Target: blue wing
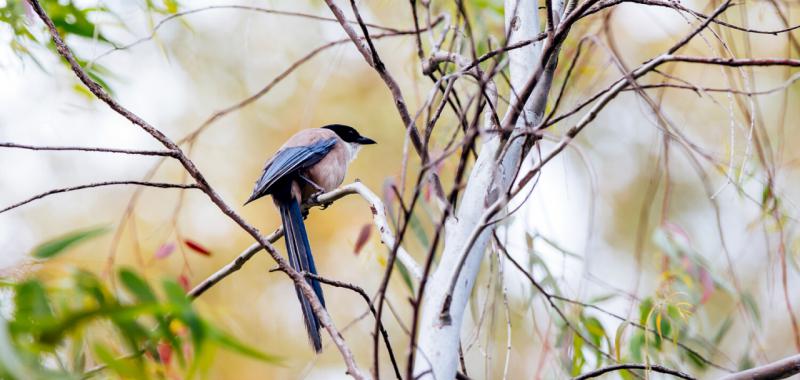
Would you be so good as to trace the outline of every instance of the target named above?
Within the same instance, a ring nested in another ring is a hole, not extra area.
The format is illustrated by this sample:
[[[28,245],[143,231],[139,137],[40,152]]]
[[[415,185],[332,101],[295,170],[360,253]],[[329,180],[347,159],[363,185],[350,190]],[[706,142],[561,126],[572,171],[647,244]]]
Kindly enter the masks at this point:
[[[319,162],[335,146],[337,139],[332,138],[318,141],[308,146],[289,147],[278,151],[267,163],[260,178],[256,183],[255,187],[252,194],[245,204],[271,193],[271,188],[275,183],[289,175],[299,170],[307,168]]]

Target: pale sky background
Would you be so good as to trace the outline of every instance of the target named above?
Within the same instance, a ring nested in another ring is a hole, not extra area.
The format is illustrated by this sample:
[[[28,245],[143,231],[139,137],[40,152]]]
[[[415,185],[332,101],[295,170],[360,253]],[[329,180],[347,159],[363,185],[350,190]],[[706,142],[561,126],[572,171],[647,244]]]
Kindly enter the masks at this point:
[[[611,291],[589,278],[594,277],[632,292],[636,271],[632,241],[644,190],[645,182],[660,144],[654,120],[646,105],[627,92],[603,111],[572,148],[549,163],[528,202],[507,227],[510,247],[518,259],[526,256],[524,231],[536,230],[584,259],[566,259],[557,251],[542,244],[536,248],[572,298],[585,299]],[[337,24],[230,10],[215,10],[186,17],[189,27],[173,21],[160,29],[156,39],[98,60],[113,72],[110,82],[119,102],[176,139],[193,129],[211,114],[256,91],[304,53],[325,42],[346,37]],[[265,159],[295,130],[331,122],[350,123],[380,142],[380,150],[364,149],[347,180],[359,178],[378,193],[386,178],[398,174],[403,131],[386,89],[349,43],[322,53],[254,104],[215,123],[197,142],[192,156],[222,196],[265,232],[278,224],[269,201],[239,208]],[[36,51],[44,70],[29,60],[19,60],[6,48],[10,32],[0,29],[0,141],[34,145],[89,146],[158,150],[158,143],[102,104],[74,91],[75,79],[51,54]],[[230,331],[254,344],[271,339],[293,339],[291,352],[302,352],[275,376],[288,376],[306,367],[312,380],[341,376],[336,350],[330,349],[311,367],[302,329],[293,334],[287,326],[299,327],[296,301],[287,280],[263,273],[273,264],[261,257],[249,263],[245,271],[226,280],[200,307],[211,311]],[[117,225],[132,191],[131,187],[113,187],[52,196],[0,215],[0,269],[14,274],[36,244],[65,232],[96,225]],[[763,230],[752,225],[760,210],[729,185],[717,194],[725,240],[739,278],[760,297],[764,320],[762,339],[767,357],[776,358],[791,351],[773,238],[768,252]],[[41,152],[0,149],[0,207],[50,189],[99,181],[140,179],[156,159],[99,153]],[[330,277],[356,282],[372,294],[382,272],[378,258],[386,255],[374,233],[366,251],[357,257],[350,253],[360,227],[370,221],[367,207],[353,198],[309,217],[315,252],[335,251],[321,260],[321,271]],[[716,94],[717,105],[690,92],[673,92],[663,106],[670,118],[694,139],[722,158],[734,151],[737,164],[756,160],[745,148],[748,124],[740,118],[730,124],[730,100]],[[720,273],[727,273],[712,210],[697,177],[680,153],[673,153],[672,176],[678,194],[673,199],[674,219],[692,237],[691,244]],[[189,255],[195,284],[251,243],[200,192],[190,194],[179,221],[182,234],[202,242],[216,251],[212,260]],[[616,38],[624,43],[627,64],[636,66],[686,30],[686,21],[669,10],[622,5],[614,16]],[[163,242],[174,239],[169,220],[178,192],[174,190],[146,190],[136,213],[145,257]],[[400,78],[412,106],[418,104],[412,86],[415,70],[413,40],[402,37],[379,41],[378,46],[393,72]],[[122,45],[149,34],[150,26],[138,2],[107,1],[131,30],[110,29],[107,34]],[[69,263],[96,268],[104,263],[111,235],[70,254]],[[407,7],[402,7],[402,17],[390,17],[393,3],[383,0],[363,7],[365,19],[407,29]],[[779,176],[784,208],[797,217],[797,174]],[[512,296],[521,301],[531,291],[528,282],[506,262],[506,284]],[[748,3],[751,21],[763,29],[780,27],[765,3]],[[757,55],[785,55],[782,39],[758,35],[752,42]],[[260,6],[328,15],[326,10],[305,2],[253,1]],[[695,68],[680,73],[709,85],[725,85],[719,68]],[[653,294],[660,268],[657,259],[646,264],[639,295]],[[758,90],[782,83],[782,69],[758,70]],[[67,42],[86,58],[102,53],[107,47],[73,39]],[[776,124],[779,94],[761,98],[768,125]],[[604,83],[620,75],[609,60],[590,63]],[[723,350],[736,360],[746,336],[733,333],[724,342]],[[173,256],[152,273],[156,275],[179,274],[182,262]],[[358,308],[336,308],[332,312],[340,327],[362,311]],[[797,139],[798,109],[789,108],[787,146]],[[179,168],[171,163],[155,179],[159,181],[180,181]],[[602,305],[625,315],[631,303],[621,296]],[[760,178],[745,178],[742,183],[748,193],[760,200]],[[512,359],[520,376],[530,373],[522,353]],[[714,332],[719,321],[701,314],[699,326]],[[134,263],[129,240],[123,242],[122,263]],[[711,304],[723,313],[736,313],[724,300],[714,300]],[[790,285],[795,293],[800,285],[796,267],[790,267]],[[191,8],[243,2],[191,1]],[[351,296],[328,290],[330,299],[354,302]],[[263,368],[242,359],[230,359],[246,368]],[[725,184],[717,174],[710,179],[715,190]],[[701,42],[684,53],[705,54]],[[613,334],[615,320],[600,317]],[[476,363],[483,361],[477,350],[467,354]],[[282,345],[268,342],[263,349],[273,352]],[[683,5],[696,9],[704,3],[686,1]],[[787,147],[785,161],[799,155]],[[356,347],[359,356],[370,351],[371,347]],[[515,335],[514,342],[524,342],[531,337]],[[371,321],[352,334],[366,333]],[[792,242],[790,253],[797,256],[798,246]],[[733,149],[730,143],[730,127],[735,131]],[[797,105],[797,84],[791,101]],[[561,106],[576,104],[574,96]]]

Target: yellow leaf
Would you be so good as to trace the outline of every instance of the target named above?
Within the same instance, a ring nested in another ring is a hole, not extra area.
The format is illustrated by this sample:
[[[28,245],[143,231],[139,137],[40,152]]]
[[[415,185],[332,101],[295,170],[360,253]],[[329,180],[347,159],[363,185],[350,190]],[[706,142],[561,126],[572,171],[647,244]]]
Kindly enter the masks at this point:
[[[659,312],[656,316],[656,325],[658,333],[660,338],[663,339],[661,324],[662,320],[662,314]]]

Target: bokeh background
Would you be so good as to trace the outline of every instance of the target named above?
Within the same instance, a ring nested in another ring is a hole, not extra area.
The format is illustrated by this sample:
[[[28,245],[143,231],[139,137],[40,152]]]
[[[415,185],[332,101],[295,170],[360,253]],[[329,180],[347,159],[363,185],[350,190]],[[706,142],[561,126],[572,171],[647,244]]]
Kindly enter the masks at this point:
[[[780,284],[779,229],[785,237],[790,294],[798,313],[798,247],[796,233],[800,112],[797,83],[785,90],[756,98],[741,97],[770,142],[769,161],[775,172],[774,193],[780,204],[782,229],[763,211],[765,170],[758,160],[750,137],[751,122],[731,95],[673,90],[657,97],[670,122],[721,164],[702,163],[714,197],[713,202],[692,163],[674,142],[670,151],[668,188],[662,175],[651,191],[663,165],[663,143],[656,118],[645,103],[629,92],[615,100],[565,153],[548,165],[529,200],[505,229],[513,256],[523,258],[533,253],[542,259],[566,296],[587,301],[613,294],[598,303],[621,314],[635,317],[629,293],[641,299],[660,292],[668,255],[658,239],[665,230],[681,237],[719,282],[690,316],[694,333],[711,339],[729,315],[735,316],[732,330],[719,342],[714,359],[737,367],[746,356],[755,363],[793,353],[791,330]],[[0,215],[0,267],[5,275],[18,279],[33,275],[55,283],[76,266],[107,275],[111,256],[115,265],[138,268],[151,280],[184,276],[194,285],[231,260],[253,242],[199,192],[144,189],[130,218],[125,216],[135,188],[124,186],[79,191],[49,197]],[[175,139],[185,136],[215,113],[257,92],[303,55],[320,45],[346,37],[337,23],[219,8],[165,23],[152,40],[104,56],[94,61],[110,71],[106,78],[118,101]],[[241,207],[267,158],[295,131],[331,123],[350,124],[380,143],[362,150],[345,182],[359,179],[379,194],[388,181],[399,181],[405,144],[402,122],[382,81],[348,42],[321,52],[253,103],[213,122],[191,145],[191,156],[221,196],[266,234],[280,224],[269,199]],[[332,345],[317,357],[308,348],[294,290],[285,275],[268,272],[274,263],[262,253],[195,302],[203,313],[242,341],[285,359],[280,367],[220,351],[210,371],[209,378],[343,378],[341,359]],[[77,88],[74,75],[43,49],[34,52],[39,62],[17,56],[2,43],[0,56],[0,141],[27,144],[159,149],[154,139]],[[0,149],[0,207],[51,189],[99,181],[142,179],[159,159],[99,153],[43,152]],[[357,254],[353,251],[361,228],[372,223],[369,208],[359,199],[349,196],[323,211],[313,210],[307,222],[319,270],[326,277],[357,284],[372,294],[378,287],[388,253],[373,231],[366,247]],[[509,378],[561,378],[552,350],[554,321],[542,302],[529,303],[530,284],[506,264],[503,283],[510,296],[513,346]],[[609,21],[624,61],[632,67],[661,52],[689,29],[687,21],[673,10],[622,4]],[[479,312],[499,289],[487,285],[492,270],[489,256],[463,336],[470,371],[477,379],[501,376],[506,336],[502,305],[494,307],[487,323]],[[683,65],[671,72],[699,86],[767,89],[781,85],[797,71],[779,68],[742,70]],[[411,36],[381,39],[376,45],[400,84],[413,111],[422,103],[432,83],[422,76]],[[348,326],[366,310],[358,296],[339,289],[326,290],[329,310],[361,362],[369,363],[373,322],[369,317]],[[149,35],[161,16],[148,13],[138,1],[102,1],[120,17],[96,19],[107,37],[123,45]],[[563,111],[620,76],[603,47],[596,47],[584,60],[562,106]],[[27,256],[40,242],[78,228],[108,225],[115,231],[43,264]],[[733,50],[758,56],[797,57],[786,35],[744,35],[722,30]],[[407,3],[381,0],[361,3],[365,20],[400,29],[413,27]],[[730,12],[730,21],[764,29],[783,27],[769,3],[747,1]],[[229,4],[247,4],[328,16],[328,10],[316,2],[203,0],[184,3],[187,8]],[[469,2],[476,15],[476,33],[501,37],[503,17],[497,1]],[[406,325],[410,315],[409,290],[396,275],[388,297]],[[737,281],[757,302],[758,320],[727,292],[718,289]],[[421,259],[431,216],[421,212],[418,230],[405,245]],[[82,57],[98,57],[110,48],[106,44],[75,38],[68,41]],[[403,326],[388,314],[385,320],[399,356],[405,355]],[[157,182],[185,181],[178,164],[167,162],[153,176]],[[694,55],[717,54],[711,34],[705,35],[685,51]],[[601,33],[603,17],[594,17],[577,27],[578,34]],[[153,258],[160,246],[175,242],[180,249],[165,259]],[[212,250],[211,256],[198,255],[180,241],[193,240]],[[452,115],[445,115],[440,143],[456,125]],[[539,234],[554,242],[529,247],[525,237]],[[694,0],[681,4],[708,12],[716,4]],[[795,25],[800,20],[795,4],[780,3]],[[612,336],[618,321],[598,315]],[[574,53],[575,39],[565,45],[562,60]],[[732,184],[719,174],[732,162]],[[570,118],[553,128],[556,135],[576,119]],[[11,31],[0,29],[0,40],[11,41]],[[643,217],[642,208],[650,203],[654,210]],[[737,280],[730,275],[726,251]]]

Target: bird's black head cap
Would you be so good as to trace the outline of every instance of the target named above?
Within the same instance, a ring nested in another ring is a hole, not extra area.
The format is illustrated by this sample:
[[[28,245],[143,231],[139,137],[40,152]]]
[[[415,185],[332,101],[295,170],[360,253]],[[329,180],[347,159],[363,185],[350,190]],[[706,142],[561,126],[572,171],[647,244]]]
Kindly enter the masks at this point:
[[[374,140],[361,135],[357,130],[349,126],[340,124],[332,124],[321,127],[327,129],[328,129],[336,133],[340,138],[346,142],[351,143],[355,143],[363,145],[372,144],[377,144]]]

